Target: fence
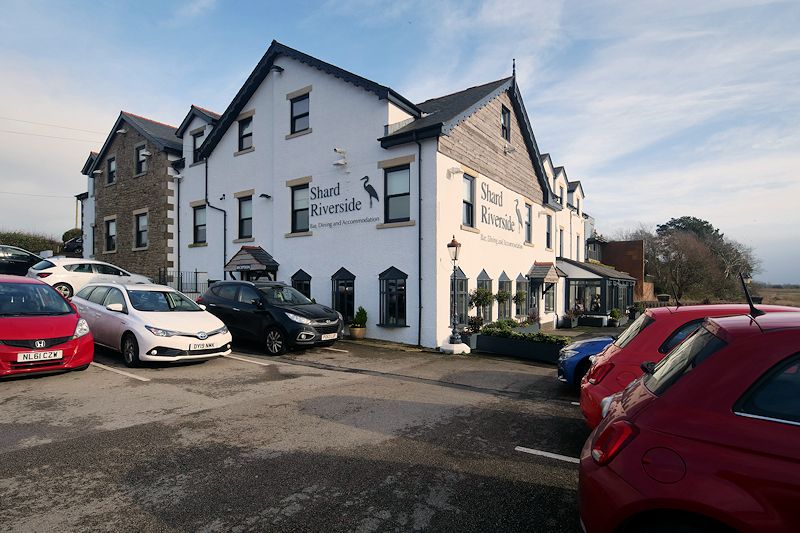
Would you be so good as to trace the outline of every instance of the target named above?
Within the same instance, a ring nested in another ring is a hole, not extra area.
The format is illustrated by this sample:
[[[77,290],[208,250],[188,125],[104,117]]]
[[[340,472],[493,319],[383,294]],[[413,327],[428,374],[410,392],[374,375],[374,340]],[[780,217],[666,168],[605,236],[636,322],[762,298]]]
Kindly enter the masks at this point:
[[[176,271],[163,268],[159,270],[157,278],[159,284],[167,285],[188,295],[199,295],[204,293],[208,288],[209,283],[207,273],[198,271]]]

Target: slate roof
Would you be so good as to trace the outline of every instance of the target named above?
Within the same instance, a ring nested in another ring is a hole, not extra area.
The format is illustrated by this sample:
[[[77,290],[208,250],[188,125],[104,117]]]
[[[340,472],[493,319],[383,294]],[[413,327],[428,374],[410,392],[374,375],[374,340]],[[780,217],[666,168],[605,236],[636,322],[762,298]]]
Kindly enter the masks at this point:
[[[99,154],[95,151],[91,151],[84,164],[81,171],[83,175],[87,175],[89,171],[92,167]]]
[[[272,69],[275,59],[281,56],[289,57],[363,89],[373,93],[380,99],[385,99],[390,101],[413,116],[420,116],[421,112],[414,104],[392,89],[388,87],[367,79],[294,49],[273,40],[270,46],[222,115],[217,126],[202,145],[200,152],[200,157],[208,157],[229,127],[232,125],[247,103]]]
[[[569,192],[573,192],[579,188],[581,189],[582,194],[584,194],[581,182],[578,180],[574,181],[568,181],[568,190]]]
[[[182,138],[188,128],[194,117],[198,117],[202,120],[215,126],[221,115],[214,112],[193,104],[181,124],[177,129],[175,133],[177,137]]]
[[[551,262],[535,262],[528,273],[528,277],[532,279],[542,279],[548,282],[555,282],[552,277],[565,277],[564,273],[555,267],[555,265]]]
[[[237,266],[242,265],[250,265],[252,271],[258,271],[277,272],[279,265],[269,253],[259,246],[242,246],[240,250],[231,258],[225,266],[225,271],[237,271]]]
[[[619,271],[609,266],[591,263],[580,262],[564,258],[559,258],[559,261],[563,261],[566,263],[588,271],[594,274],[607,278],[631,281],[636,281],[636,279],[625,272]]]

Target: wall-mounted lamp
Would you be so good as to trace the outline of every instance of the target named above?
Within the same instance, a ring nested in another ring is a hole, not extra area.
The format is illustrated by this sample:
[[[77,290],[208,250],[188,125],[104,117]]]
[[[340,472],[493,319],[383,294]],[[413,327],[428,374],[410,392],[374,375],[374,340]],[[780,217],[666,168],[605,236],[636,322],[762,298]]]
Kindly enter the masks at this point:
[[[118,130],[117,129],[115,133],[119,134],[123,134],[127,133],[127,130],[124,128],[122,128]]]
[[[225,200],[226,196],[224,193],[223,193],[219,199],[220,201]]]
[[[260,198],[269,199],[273,198],[271,196],[271,195],[264,193],[263,193],[259,195]]]
[[[141,155],[147,157],[151,156],[153,154],[148,150],[142,150],[143,151],[139,152],[140,154]]]
[[[92,174],[97,175],[101,175],[103,172],[104,171],[100,169],[92,171]]]
[[[504,154],[509,155],[507,154],[512,153],[516,152],[516,148],[512,146],[509,145],[504,147]]]
[[[284,70],[284,68],[277,65],[273,65],[270,67],[270,71],[273,71],[279,73],[279,74],[283,72]]]
[[[465,173],[464,172],[461,168],[457,167],[452,167],[448,169],[447,170],[447,175],[448,179],[450,179],[454,176],[462,175]]]

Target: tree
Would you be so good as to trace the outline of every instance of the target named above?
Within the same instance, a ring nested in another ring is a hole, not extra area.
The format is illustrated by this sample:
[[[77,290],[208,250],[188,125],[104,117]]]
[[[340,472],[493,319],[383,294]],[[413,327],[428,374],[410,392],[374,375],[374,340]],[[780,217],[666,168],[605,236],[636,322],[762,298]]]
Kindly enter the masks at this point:
[[[660,239],[661,247],[659,258],[661,265],[661,283],[678,299],[691,292],[696,294],[701,292],[708,287],[708,283],[714,276],[717,270],[714,255],[708,246],[692,232],[674,231],[665,235]]]
[[[701,240],[711,244],[723,241],[724,235],[720,231],[707,221],[691,216],[683,216],[678,218],[672,218],[667,223],[656,226],[656,235],[663,236],[672,232],[683,232],[692,233]]]
[[[66,243],[68,241],[74,238],[82,235],[82,230],[79,228],[73,228],[66,231],[62,236],[62,242]]]

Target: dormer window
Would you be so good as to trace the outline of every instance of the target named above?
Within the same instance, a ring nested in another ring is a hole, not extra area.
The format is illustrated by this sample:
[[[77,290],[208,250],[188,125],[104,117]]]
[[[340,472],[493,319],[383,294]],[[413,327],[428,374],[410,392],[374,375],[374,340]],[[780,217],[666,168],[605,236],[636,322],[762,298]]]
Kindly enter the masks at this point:
[[[202,144],[205,133],[205,131],[200,131],[192,134],[192,162],[196,163],[200,161],[199,152],[200,147]]]
[[[563,206],[565,202],[564,187],[560,187],[559,189],[560,199],[560,204]]]
[[[501,135],[506,141],[510,142],[511,132],[511,119],[510,110],[504,106],[502,106],[501,117]]]

